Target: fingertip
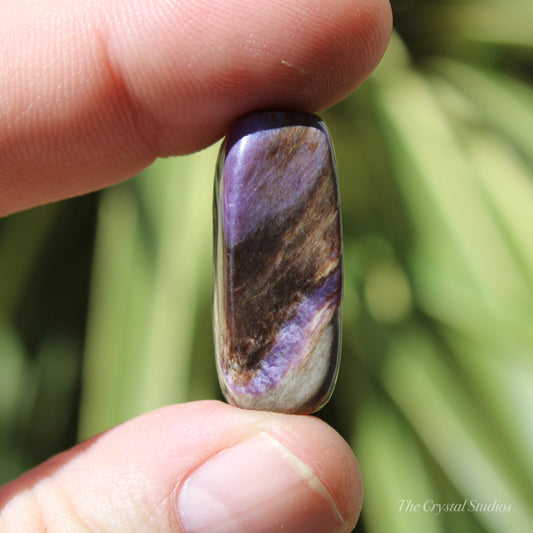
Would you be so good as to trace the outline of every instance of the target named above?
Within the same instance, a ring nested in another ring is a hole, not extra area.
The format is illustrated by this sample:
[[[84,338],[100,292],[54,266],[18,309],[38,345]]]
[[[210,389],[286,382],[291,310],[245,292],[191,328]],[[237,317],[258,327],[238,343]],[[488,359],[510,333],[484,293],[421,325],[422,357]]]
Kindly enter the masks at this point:
[[[362,498],[361,478],[357,462],[349,446],[335,430],[316,417],[289,415],[267,412],[242,410],[225,404],[200,402],[194,407],[210,428],[220,424],[232,429],[231,443],[224,444],[224,437],[218,439],[216,448],[190,470],[178,487],[176,502],[178,521],[188,533],[211,532],[215,524],[220,532],[241,530],[251,532],[269,530],[267,524],[283,524],[286,531],[304,531],[308,533],[347,532],[354,528],[360,513]]]
[[[216,1],[187,4],[187,12],[175,6],[172,11],[153,14],[151,24],[145,19],[125,26],[120,16],[111,27],[109,51],[123,78],[133,102],[137,103],[152,134],[151,145],[158,156],[189,153],[204,148],[222,136],[238,116],[253,110],[271,108],[315,112],[335,104],[359,86],[380,61],[390,39],[392,23],[391,9],[388,0],[339,0],[329,3],[306,0],[293,1],[279,0],[264,6],[240,0],[228,0],[221,9]],[[135,33],[136,48],[132,47],[131,31]],[[152,56],[145,55],[144,50],[155,50]],[[182,24],[186,16],[191,24]]]
[[[315,416],[280,415],[289,419],[282,427],[274,426],[272,431],[282,443],[308,465],[321,481],[331,495],[340,513],[348,524],[355,528],[361,509],[362,503],[362,481],[359,467],[355,456],[349,445],[336,430]]]
[[[232,444],[223,445],[225,437],[218,439],[217,450],[226,449],[237,443],[260,433],[265,433],[275,439],[304,463],[317,477],[331,496],[340,514],[349,526],[355,527],[361,510],[362,500],[362,480],[357,460],[345,439],[333,428],[320,419],[314,416],[291,415],[261,411],[255,411],[240,409],[221,402],[203,401],[188,404],[204,422],[204,427],[216,428],[219,424],[230,431]]]

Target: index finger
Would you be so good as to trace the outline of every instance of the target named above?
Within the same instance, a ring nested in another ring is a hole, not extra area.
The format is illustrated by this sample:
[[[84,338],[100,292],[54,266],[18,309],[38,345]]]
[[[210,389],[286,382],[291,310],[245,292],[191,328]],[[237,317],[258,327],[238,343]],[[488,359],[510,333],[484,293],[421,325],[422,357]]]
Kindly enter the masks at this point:
[[[287,108],[306,111],[318,111],[339,101],[361,83],[381,58],[391,32],[390,6],[386,0],[339,0],[327,3],[308,0],[269,2],[198,0],[175,1],[107,0],[103,2],[5,3],[0,7],[3,44],[0,61],[0,214],[95,190],[135,175],[159,156],[183,154],[202,149],[221,137],[238,115],[258,108]]]

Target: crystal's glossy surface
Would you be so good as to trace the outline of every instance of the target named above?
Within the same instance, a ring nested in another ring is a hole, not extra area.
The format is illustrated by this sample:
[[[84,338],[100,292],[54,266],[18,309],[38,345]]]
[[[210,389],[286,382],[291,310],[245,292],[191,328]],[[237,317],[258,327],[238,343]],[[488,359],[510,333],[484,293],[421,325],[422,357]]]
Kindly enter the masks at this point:
[[[248,114],[237,121],[221,148],[216,175],[214,200],[215,254],[214,324],[218,375],[223,392],[229,402],[239,407],[293,413],[312,413],[324,405],[331,395],[338,371],[340,336],[340,306],[342,294],[342,248],[337,178],[333,150],[326,126],[319,117],[310,114],[265,111]]]

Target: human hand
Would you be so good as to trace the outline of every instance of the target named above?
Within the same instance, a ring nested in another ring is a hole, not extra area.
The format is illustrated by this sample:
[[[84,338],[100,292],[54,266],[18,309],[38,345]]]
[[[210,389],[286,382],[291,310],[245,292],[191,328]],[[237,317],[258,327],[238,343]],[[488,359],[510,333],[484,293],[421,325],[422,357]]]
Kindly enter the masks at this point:
[[[2,44],[0,60],[0,214],[91,191],[133,176],[159,156],[186,153],[201,149],[222,135],[238,115],[260,108],[287,108],[313,112],[335,103],[360,84],[378,62],[388,41],[391,26],[389,2],[373,0],[340,0],[328,3],[303,0],[264,3],[233,0],[225,2],[96,0],[92,2],[6,2],[0,7]],[[361,485],[357,464],[347,444],[328,426],[314,417],[245,411],[215,402],[200,402],[164,408],[134,419],[57,456],[0,489],[0,532],[83,531],[271,532],[284,525],[284,532],[348,532],[355,526],[361,505]]]

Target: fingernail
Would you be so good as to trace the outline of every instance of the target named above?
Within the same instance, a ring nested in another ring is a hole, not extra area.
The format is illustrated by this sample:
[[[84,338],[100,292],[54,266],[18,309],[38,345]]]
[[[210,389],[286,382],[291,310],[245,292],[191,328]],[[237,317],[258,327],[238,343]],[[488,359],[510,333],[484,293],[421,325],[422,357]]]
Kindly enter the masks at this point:
[[[260,433],[214,456],[192,473],[182,486],[178,498],[178,509],[181,522],[186,533],[267,533],[280,530],[286,533],[340,533],[346,531],[346,524],[339,513],[332,497],[310,467],[279,442],[265,433]]]

